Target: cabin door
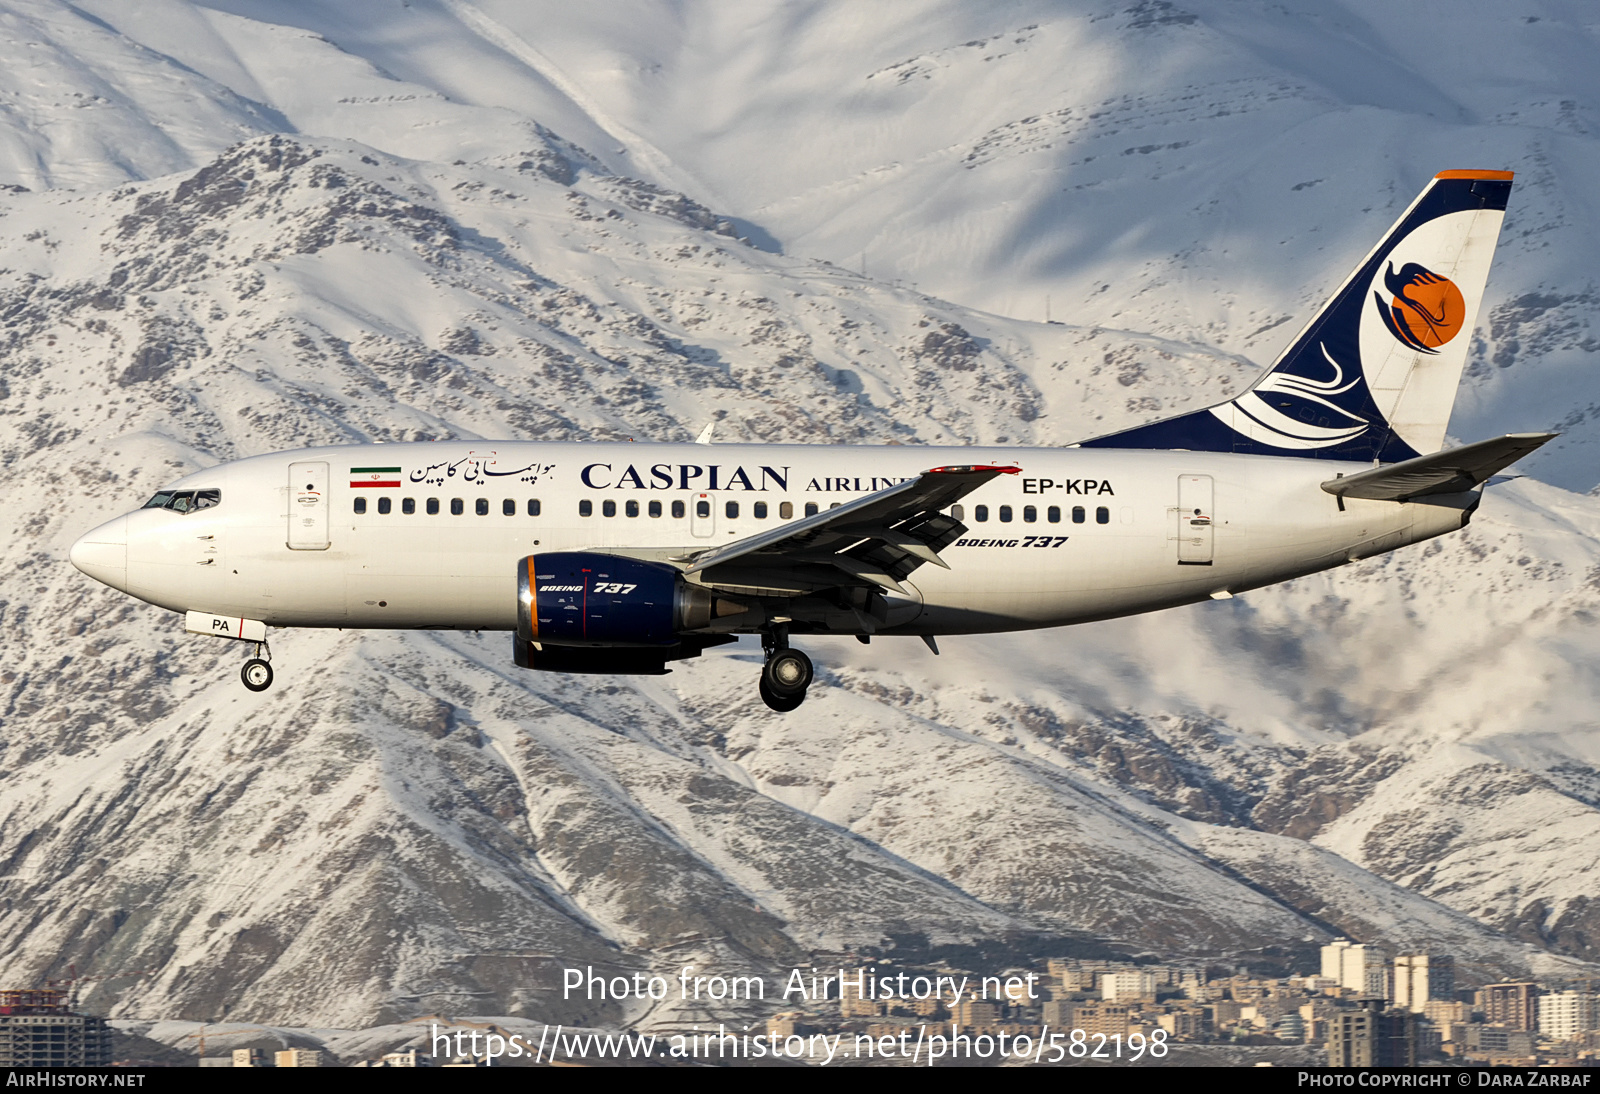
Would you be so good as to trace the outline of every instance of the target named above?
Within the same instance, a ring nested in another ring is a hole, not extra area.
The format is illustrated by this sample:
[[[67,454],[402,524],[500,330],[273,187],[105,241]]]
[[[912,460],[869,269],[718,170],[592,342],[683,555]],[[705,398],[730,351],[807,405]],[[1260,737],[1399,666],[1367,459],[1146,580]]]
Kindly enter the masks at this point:
[[[1214,489],[1212,477],[1207,475],[1182,475],[1178,483],[1178,504],[1176,511],[1178,558],[1179,565],[1211,565],[1213,561],[1214,514],[1212,509]]]
[[[325,462],[300,462],[289,465],[288,496],[289,501],[287,545],[291,550],[325,550],[330,546],[329,531],[330,494],[329,465]]]

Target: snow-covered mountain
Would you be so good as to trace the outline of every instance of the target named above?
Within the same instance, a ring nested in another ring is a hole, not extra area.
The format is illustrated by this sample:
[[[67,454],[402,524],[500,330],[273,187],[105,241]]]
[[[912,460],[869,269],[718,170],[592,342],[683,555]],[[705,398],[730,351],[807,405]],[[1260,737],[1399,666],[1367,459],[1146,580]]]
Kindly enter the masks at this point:
[[[562,1000],[559,967],[779,969],[816,951],[979,943],[1015,952],[1090,952],[1102,943],[1193,954],[1301,945],[1341,933],[1455,952],[1471,976],[1575,974],[1595,957],[1600,515],[1589,430],[1592,196],[1586,187],[1595,46],[1585,7],[1451,8],[1445,30],[1373,5],[1043,4],[569,6],[450,0],[335,5],[52,2],[4,4],[0,73],[0,495],[12,516],[0,542],[0,982],[87,972],[86,1002],[122,1015],[314,1024],[388,1022],[448,1009],[588,1024],[716,1018],[715,1013]],[[1569,427],[1532,479],[1497,487],[1464,533],[1226,603],[1054,632],[946,641],[939,662],[918,643],[815,641],[822,682],[798,715],[775,716],[754,696],[755,647],[728,646],[663,678],[563,678],[515,670],[502,636],[285,632],[273,640],[279,684],[258,696],[236,684],[237,653],[86,579],[64,561],[73,538],[181,474],[223,459],[307,444],[451,437],[687,439],[713,417],[723,440],[1053,445],[1227,397],[1244,385],[1434,171],[1450,166],[1514,167],[1520,175],[1455,432]]]

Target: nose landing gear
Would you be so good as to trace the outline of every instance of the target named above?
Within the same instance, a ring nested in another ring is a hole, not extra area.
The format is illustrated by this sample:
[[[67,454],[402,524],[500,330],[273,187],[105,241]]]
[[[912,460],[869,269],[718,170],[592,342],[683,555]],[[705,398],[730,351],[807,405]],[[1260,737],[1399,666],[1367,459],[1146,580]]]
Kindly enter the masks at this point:
[[[812,661],[802,652],[788,646],[786,629],[777,628],[765,635],[763,643],[766,655],[759,682],[759,692],[764,702],[772,709],[779,712],[789,712],[799,707],[803,702],[814,675]]]
[[[262,692],[271,686],[274,676],[270,663],[270,653],[265,643],[257,643],[257,656],[246,661],[241,671],[241,678],[245,687],[253,692]]]

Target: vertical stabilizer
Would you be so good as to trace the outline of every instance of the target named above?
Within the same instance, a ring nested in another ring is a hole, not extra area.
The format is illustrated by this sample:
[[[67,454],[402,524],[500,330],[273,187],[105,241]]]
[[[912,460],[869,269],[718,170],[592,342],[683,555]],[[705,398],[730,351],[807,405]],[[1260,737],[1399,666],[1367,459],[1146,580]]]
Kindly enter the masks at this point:
[[[1256,384],[1233,400],[1207,409],[1084,442],[1085,447],[1181,449],[1350,460],[1400,461],[1438,450],[1442,445],[1512,184],[1511,171],[1457,170],[1439,173]]]

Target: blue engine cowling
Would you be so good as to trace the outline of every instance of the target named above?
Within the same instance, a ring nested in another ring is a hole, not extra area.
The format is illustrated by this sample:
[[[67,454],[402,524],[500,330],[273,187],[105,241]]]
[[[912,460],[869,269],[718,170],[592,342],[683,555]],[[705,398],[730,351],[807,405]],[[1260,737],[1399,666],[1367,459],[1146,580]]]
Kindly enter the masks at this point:
[[[531,555],[518,562],[518,638],[537,645],[604,647],[660,647],[676,645],[684,632],[702,629],[715,617],[743,613],[745,605],[717,598],[708,590],[685,582],[679,571],[669,565],[595,552],[554,552]]]

